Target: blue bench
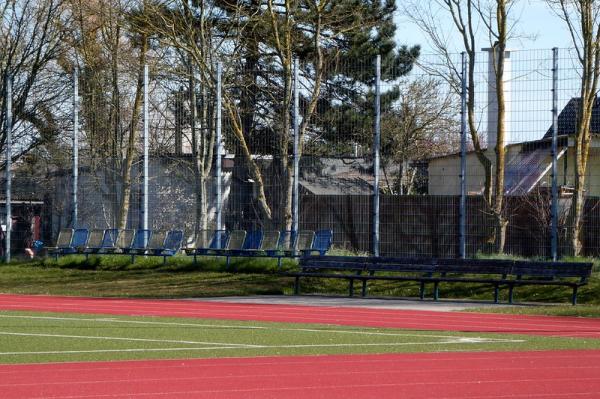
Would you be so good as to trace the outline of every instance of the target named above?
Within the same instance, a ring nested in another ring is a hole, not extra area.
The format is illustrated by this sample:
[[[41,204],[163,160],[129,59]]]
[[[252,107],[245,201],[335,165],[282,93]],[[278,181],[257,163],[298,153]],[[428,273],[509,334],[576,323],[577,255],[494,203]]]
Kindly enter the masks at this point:
[[[119,235],[119,229],[92,229],[90,232],[88,241],[87,246],[81,251],[86,257],[86,261],[90,254],[98,254],[105,253],[114,249],[116,246]]]
[[[62,229],[59,233],[57,240],[57,245],[54,247],[47,247],[48,253],[54,255],[56,261],[60,255],[76,254],[83,251],[87,247],[87,243],[89,238],[89,229],[79,228],[77,229]]]
[[[161,244],[157,246],[156,243],[150,243],[148,250],[146,251],[146,255],[153,256],[163,256],[163,264],[166,264],[167,257],[173,256],[177,254],[181,249],[184,237],[184,234],[182,230],[169,230],[163,240]]]
[[[152,230],[146,229],[137,229],[129,247],[121,248],[123,254],[127,254],[131,255],[132,264],[135,260],[136,255],[144,254],[148,248],[151,239],[153,234]]]
[[[332,245],[333,241],[333,231],[329,229],[319,230],[315,232],[314,239],[310,248],[301,250],[302,256],[309,256],[315,254],[320,256],[324,256],[330,249]]]
[[[195,233],[193,241],[184,248],[185,253],[189,256],[193,256],[195,265],[197,262],[197,256],[215,255],[216,252],[226,248],[229,242],[229,232],[225,230],[216,230],[212,231],[208,230],[200,230]]]
[[[243,230],[217,230],[212,232],[205,230],[201,230],[195,233],[194,238],[184,249],[185,253],[190,256],[194,256],[194,265],[197,260],[197,256],[221,256],[226,257],[226,266],[230,266],[230,257],[261,257],[274,258],[278,260],[278,267],[281,267],[281,258],[297,258],[312,254],[325,255],[331,247],[333,239],[333,230],[305,231],[300,231],[296,233],[291,231],[272,231],[254,230],[247,232]]]

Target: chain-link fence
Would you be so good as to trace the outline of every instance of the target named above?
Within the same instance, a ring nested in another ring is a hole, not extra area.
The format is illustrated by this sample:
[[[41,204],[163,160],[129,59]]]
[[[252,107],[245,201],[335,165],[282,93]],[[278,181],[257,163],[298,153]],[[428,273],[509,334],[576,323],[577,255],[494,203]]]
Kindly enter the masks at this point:
[[[391,58],[358,62],[330,58],[318,66],[301,57],[295,62],[253,62],[249,59],[211,60],[200,69],[192,58],[179,52],[153,60],[125,59],[118,68],[98,69],[84,66],[67,74],[50,71],[25,94],[23,76],[12,76],[12,95],[2,82],[3,166],[13,185],[3,184],[3,231],[10,234],[11,250],[20,254],[34,239],[52,244],[60,227],[184,229],[189,237],[198,229],[334,230],[334,246],[358,253],[373,253],[388,256],[442,257],[447,258],[497,252],[528,256],[563,256],[570,253],[570,219],[574,191],[576,150],[574,140],[580,105],[580,67],[572,49],[512,51],[505,53],[503,87],[498,89],[494,50],[478,52],[470,63],[460,54],[415,56],[407,49]],[[581,235],[584,255],[597,255],[600,249],[600,165],[599,158],[600,111],[595,103],[592,113],[590,154],[586,173],[584,219]],[[557,117],[556,147],[553,151],[553,117]],[[60,132],[43,141],[49,126]],[[9,151],[14,162],[6,168]]]

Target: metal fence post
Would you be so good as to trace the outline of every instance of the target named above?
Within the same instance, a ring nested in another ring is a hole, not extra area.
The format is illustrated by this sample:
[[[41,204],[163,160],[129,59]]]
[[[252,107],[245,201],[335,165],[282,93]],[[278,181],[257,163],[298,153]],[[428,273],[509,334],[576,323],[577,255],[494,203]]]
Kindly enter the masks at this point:
[[[73,126],[72,149],[73,158],[72,173],[72,227],[76,228],[78,224],[78,145],[79,123],[79,87],[78,83],[79,75],[78,68],[75,66],[73,73]]]
[[[292,221],[292,230],[293,234],[297,234],[299,223],[299,144],[300,140],[299,133],[299,84],[298,80],[299,76],[299,63],[296,57],[293,64],[294,66],[293,95],[293,132],[294,136],[293,151],[293,198]]]
[[[552,188],[551,219],[551,252],[552,260],[556,261],[558,257],[558,187],[557,176],[558,134],[558,48],[552,48],[553,57],[552,78],[552,147],[551,151],[552,157]]]
[[[144,101],[143,105],[144,109],[143,112],[144,116],[143,127],[143,190],[142,194],[143,198],[142,209],[142,221],[143,229],[148,229],[149,226],[148,221],[148,201],[149,203],[148,192],[149,185],[148,182],[149,178],[148,174],[149,168],[148,166],[149,162],[149,103],[148,94],[149,72],[148,65],[144,65]]]
[[[466,157],[467,135],[467,111],[466,107],[467,87],[467,63],[466,52],[461,52],[461,61],[462,65],[461,70],[461,136],[460,159],[460,173],[459,177],[460,181],[459,225],[459,256],[462,260],[466,258],[466,197],[467,193],[466,186]]]
[[[215,150],[216,159],[215,166],[216,194],[216,229],[221,231],[222,227],[222,150],[222,118],[221,114],[222,110],[222,63],[218,61],[216,68],[216,120],[215,129],[216,127]]]
[[[11,200],[12,176],[11,177],[12,158],[11,150],[12,142],[12,77],[7,74],[5,84],[5,106],[6,118],[5,122],[6,152],[6,223],[5,246],[5,262],[8,263],[11,261],[11,242],[12,220]]]
[[[374,113],[375,117],[374,124],[373,162],[374,175],[373,194],[373,235],[372,239],[373,243],[373,256],[379,256],[380,236],[379,228],[380,222],[379,218],[380,214],[379,204],[380,198],[379,190],[380,158],[380,93],[381,67],[381,56],[377,54],[375,65],[375,92]]]

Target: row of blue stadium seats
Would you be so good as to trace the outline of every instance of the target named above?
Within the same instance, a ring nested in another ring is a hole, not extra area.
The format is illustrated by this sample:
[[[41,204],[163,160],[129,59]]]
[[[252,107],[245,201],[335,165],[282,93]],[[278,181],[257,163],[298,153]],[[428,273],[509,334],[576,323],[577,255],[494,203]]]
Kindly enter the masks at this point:
[[[201,230],[196,232],[191,240],[184,245],[184,234],[182,230],[108,229],[95,229],[89,230],[84,228],[72,229],[60,229],[55,247],[46,247],[48,254],[56,256],[74,254],[83,254],[87,256],[94,254],[130,254],[133,262],[136,255],[159,256],[165,258],[177,254],[182,248],[187,255],[194,256],[194,261],[198,255],[215,256],[226,256],[229,264],[229,257],[242,256],[265,256],[278,258],[280,265],[282,257],[294,257],[314,254],[323,255],[331,248],[333,234],[332,230],[306,231],[271,231],[255,230],[247,232],[243,230]]]

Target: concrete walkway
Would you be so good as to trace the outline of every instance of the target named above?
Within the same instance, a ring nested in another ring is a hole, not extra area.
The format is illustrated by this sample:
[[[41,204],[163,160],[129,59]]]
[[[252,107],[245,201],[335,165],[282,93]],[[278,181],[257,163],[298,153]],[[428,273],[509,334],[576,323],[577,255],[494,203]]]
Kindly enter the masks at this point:
[[[442,311],[459,311],[471,308],[515,306],[504,304],[495,304],[490,302],[478,301],[441,300],[436,302],[432,300],[421,300],[401,299],[395,298],[391,299],[383,298],[355,298],[307,295],[297,296],[266,295],[264,296],[258,296],[202,298],[192,299],[190,300],[251,304],[277,304],[290,305],[313,306],[352,307],[358,307],[388,309],[417,310]]]

